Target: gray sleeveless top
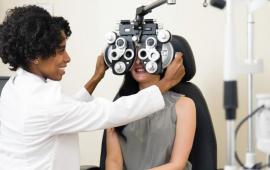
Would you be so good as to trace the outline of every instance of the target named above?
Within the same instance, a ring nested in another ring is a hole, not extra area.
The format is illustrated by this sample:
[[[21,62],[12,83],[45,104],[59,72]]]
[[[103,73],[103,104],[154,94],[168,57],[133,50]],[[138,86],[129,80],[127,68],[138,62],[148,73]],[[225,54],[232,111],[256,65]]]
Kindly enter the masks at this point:
[[[176,115],[175,104],[181,95],[177,93],[169,91],[163,95],[165,103],[165,108],[145,118],[138,120],[127,125],[123,130],[123,135],[127,138],[119,137],[124,163],[124,170],[144,170],[158,166],[168,163],[171,157],[175,137],[176,129]],[[192,168],[191,164],[188,161],[185,170],[191,170]]]

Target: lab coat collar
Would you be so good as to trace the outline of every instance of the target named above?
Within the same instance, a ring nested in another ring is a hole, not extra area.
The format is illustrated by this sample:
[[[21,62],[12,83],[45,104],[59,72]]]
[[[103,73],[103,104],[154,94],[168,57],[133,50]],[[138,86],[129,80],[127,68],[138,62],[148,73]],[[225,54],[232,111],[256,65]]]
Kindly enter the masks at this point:
[[[36,81],[43,82],[43,83],[47,83],[47,80],[46,79],[42,77],[27,71],[21,68],[18,68],[16,72],[16,74],[14,78],[15,81],[17,75],[18,76],[25,76],[30,77]]]

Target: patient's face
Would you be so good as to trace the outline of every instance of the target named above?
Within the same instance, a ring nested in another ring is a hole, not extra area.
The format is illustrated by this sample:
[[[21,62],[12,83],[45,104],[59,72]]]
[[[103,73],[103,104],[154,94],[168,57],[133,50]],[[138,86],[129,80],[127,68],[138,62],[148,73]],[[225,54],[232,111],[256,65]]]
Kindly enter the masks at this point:
[[[134,79],[140,84],[148,83],[151,84],[156,82],[160,80],[160,75],[151,74],[147,72],[144,68],[143,64],[140,61],[138,57],[137,57],[134,64],[131,69],[131,73]]]

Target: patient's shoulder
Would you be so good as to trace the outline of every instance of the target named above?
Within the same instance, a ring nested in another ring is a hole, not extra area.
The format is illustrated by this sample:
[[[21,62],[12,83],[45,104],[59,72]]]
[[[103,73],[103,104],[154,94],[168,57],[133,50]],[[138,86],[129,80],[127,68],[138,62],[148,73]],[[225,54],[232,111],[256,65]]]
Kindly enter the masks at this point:
[[[190,98],[185,96],[181,96],[177,101],[175,106],[176,108],[176,113],[177,115],[183,113],[191,114],[192,113],[196,110],[194,101]]]

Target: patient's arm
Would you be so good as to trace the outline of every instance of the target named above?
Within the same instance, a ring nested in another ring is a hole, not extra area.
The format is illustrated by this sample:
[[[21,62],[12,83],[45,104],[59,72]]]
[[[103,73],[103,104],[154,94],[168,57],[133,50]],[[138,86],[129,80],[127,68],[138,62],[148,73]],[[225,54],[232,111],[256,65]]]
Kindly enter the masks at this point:
[[[123,160],[120,145],[117,133],[115,132],[114,128],[112,128],[106,130],[106,146],[107,152],[105,166],[107,167],[104,169],[109,170],[122,170],[123,168]]]
[[[172,153],[171,158],[169,163],[150,169],[151,170],[182,170],[185,168],[192,146],[195,133],[196,123],[196,110],[195,105],[192,99],[186,97],[182,97],[177,101],[176,106],[177,121],[176,128],[176,135],[175,139]]]

